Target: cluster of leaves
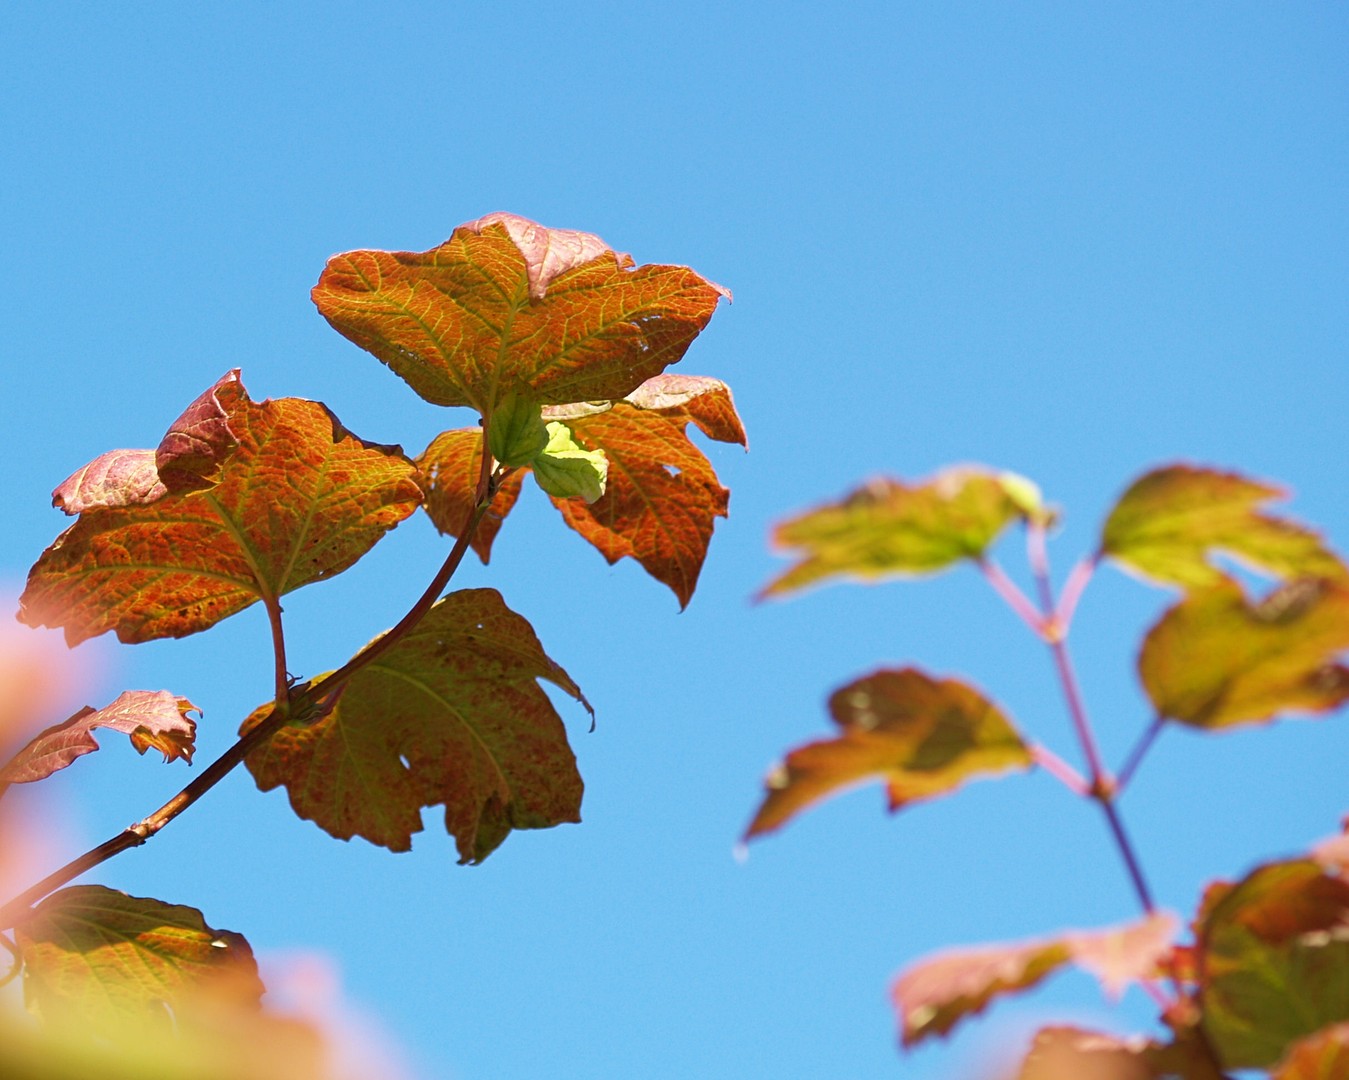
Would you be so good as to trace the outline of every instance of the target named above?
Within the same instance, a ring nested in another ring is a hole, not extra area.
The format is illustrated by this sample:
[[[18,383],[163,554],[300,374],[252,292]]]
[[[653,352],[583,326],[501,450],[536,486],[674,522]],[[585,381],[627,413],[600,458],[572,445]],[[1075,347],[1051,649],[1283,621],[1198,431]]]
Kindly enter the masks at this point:
[[[1061,968],[1073,964],[1095,975],[1110,996],[1137,982],[1156,1000],[1167,1037],[1123,1039],[1067,1026],[1039,1032],[1019,1074],[1022,1080],[1104,1076],[1141,1080],[1172,1076],[1211,1080],[1237,1069],[1264,1069],[1279,1080],[1342,1076],[1349,1061],[1349,834],[1321,845],[1305,858],[1262,863],[1236,882],[1215,882],[1203,893],[1184,942],[1179,918],[1156,907],[1117,803],[1156,737],[1170,723],[1205,732],[1266,722],[1288,713],[1325,714],[1349,700],[1349,672],[1340,657],[1349,647],[1349,570],[1312,529],[1261,509],[1282,491],[1239,475],[1175,464],[1145,474],[1124,493],[1107,517],[1096,551],[1077,565],[1055,597],[1045,542],[1057,516],[1025,478],[976,468],[952,469],[916,486],[883,479],[779,525],[774,541],[797,559],[760,593],[775,598],[829,580],[932,574],[965,561],[974,565],[1051,652],[1086,766],[1084,774],[1024,735],[986,694],[958,679],[940,679],[915,668],[878,670],[834,691],[828,703],[837,734],[796,748],[768,776],[765,795],[745,834],[748,840],[776,830],[822,799],[865,781],[884,781],[890,810],[953,792],[969,779],[1039,766],[1105,813],[1144,913],[1141,920],[1124,926],[939,953],[906,969],[892,987],[901,1041],[906,1048],[949,1031],[996,998],[1031,988]],[[1066,640],[1077,602],[1098,564],[1109,561],[1140,579],[1181,593],[1143,637],[1137,675],[1155,713],[1119,770],[1105,768],[1075,678]],[[990,553],[1001,533],[1015,523],[1024,528],[1038,603],[1029,600]],[[1216,555],[1277,580],[1265,595],[1252,595]]]
[[[546,679],[594,713],[573,678],[546,654],[529,623],[490,588],[442,592],[470,547],[487,563],[493,541],[531,473],[570,526],[612,562],[629,555],[687,605],[728,494],[686,431],[690,422],[714,440],[746,444],[728,387],[715,378],[667,375],[729,293],[686,267],[636,264],[591,234],[546,228],[512,214],[493,214],[457,228],[447,242],[423,254],[360,250],[331,258],[311,297],[337,331],[384,362],[428,403],[474,409],[479,424],[443,432],[417,457],[354,436],[319,402],[293,398],[254,402],[231,370],[190,404],[153,450],[114,450],[95,459],[56,488],[53,504],[77,520],[43,553],[30,573],[18,617],[31,626],[62,627],[69,646],[109,631],[128,644],[196,633],[260,601],[272,631],[275,696],[243,721],[237,744],[160,809],[0,908],[0,928],[31,1009],[55,1030],[107,1043],[168,1023],[199,1050],[218,1037],[255,1042],[262,985],[245,939],[208,926],[200,911],[92,886],[59,887],[98,863],[149,838],[241,762],[264,791],[284,786],[294,811],[339,839],[359,836],[395,851],[408,850],[426,806],[442,805],[462,863],[480,863],[514,830],[578,821],[583,787],[561,718],[538,683]],[[444,564],[402,621],[333,670],[298,684],[288,675],[280,599],[290,591],[345,571],[419,507],[455,542]],[[35,736],[0,768],[0,789],[41,779],[97,748],[93,729],[113,729],[170,760],[192,758],[197,706],[171,692],[128,691],[103,709],[88,708]],[[312,1045],[302,1032],[277,1075],[313,1075]],[[79,1075],[88,1060],[75,1048],[69,1069]],[[220,1054],[193,1052],[191,1061],[220,1061]],[[242,1063],[235,1075],[270,1075]],[[19,1049],[0,1061],[20,1069]]]

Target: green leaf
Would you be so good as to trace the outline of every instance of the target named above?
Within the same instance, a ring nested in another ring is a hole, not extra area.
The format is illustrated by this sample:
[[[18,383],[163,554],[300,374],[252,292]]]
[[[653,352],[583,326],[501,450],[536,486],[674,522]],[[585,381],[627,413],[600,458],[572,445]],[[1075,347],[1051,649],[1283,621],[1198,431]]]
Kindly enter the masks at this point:
[[[256,1009],[263,991],[250,947],[240,935],[208,927],[200,911],[90,885],[65,888],[44,899],[15,929],[16,939],[23,961],[25,997],[30,1007],[51,1023],[116,1037],[128,1025],[138,1029],[157,1020],[168,1022],[165,1006],[176,1011],[212,994]]]
[[[1204,1030],[1228,1069],[1269,1068],[1298,1040],[1349,1016],[1349,882],[1325,874],[1313,860],[1293,860],[1262,865],[1233,887],[1214,892],[1207,899],[1197,927],[1197,958]]]
[[[196,633],[262,599],[272,598],[346,570],[422,501],[415,468],[398,449],[365,443],[347,431],[321,403],[292,398],[253,403],[237,380],[219,382],[211,393],[228,415],[228,428],[237,442],[220,462],[220,480],[207,489],[177,494],[167,490],[138,503],[105,501],[90,508],[45,551],[31,571],[21,601],[20,619],[32,626],[64,627],[70,645],[113,629],[127,643]]]
[[[1155,469],[1134,482],[1114,507],[1103,528],[1100,554],[1153,581],[1189,588],[1216,585],[1225,575],[1209,561],[1219,551],[1280,577],[1349,577],[1349,571],[1314,531],[1292,521],[1259,512],[1258,507],[1271,500],[1288,497],[1283,489],[1235,474],[1183,465]]]
[[[542,407],[537,401],[513,392],[499,402],[490,417],[489,432],[490,452],[497,461],[509,467],[528,466],[548,446],[550,433],[542,418]]]
[[[957,680],[937,680],[913,668],[880,671],[837,690],[829,700],[830,715],[842,733],[833,739],[808,743],[790,752],[784,762],[769,773],[766,797],[744,835],[747,840],[779,828],[803,810],[825,798],[866,781],[885,780],[891,812],[910,803],[946,794],[976,775],[1031,767],[1032,757],[1024,742],[1003,713],[977,690]]]
[[[555,498],[569,498],[578,497],[593,504],[604,494],[608,472],[608,462],[603,450],[586,450],[575,442],[569,428],[564,424],[554,421],[547,424],[547,445],[531,462],[536,480],[544,491]]]
[[[314,723],[285,727],[246,760],[261,791],[286,786],[294,812],[342,840],[358,835],[397,852],[410,849],[412,834],[421,830],[421,808],[444,803],[446,829],[454,836],[462,862],[481,862],[513,829],[540,828],[579,820],[582,785],[561,721],[537,680],[546,679],[590,709],[579,689],[563,669],[547,657],[527,621],[508,609],[495,589],[456,591],[437,603],[415,629],[352,677],[332,711]]]
[[[1284,712],[1323,713],[1349,700],[1349,670],[1335,659],[1349,644],[1349,586],[1325,580],[1299,579],[1281,586],[1260,602],[1251,603],[1237,583],[1222,578],[1216,585],[1196,590],[1166,612],[1145,638],[1138,662],[1139,676],[1158,714],[1201,729],[1267,721]]]
[[[915,575],[937,572],[960,561],[981,559],[1009,523],[1039,516],[1044,512],[1037,499],[1031,500],[1025,478],[975,467],[963,467],[943,471],[931,479],[913,486],[885,478],[876,479],[842,499],[779,524],[772,535],[775,547],[796,553],[801,560],[762,589],[759,598],[778,596],[840,576],[866,581],[896,575]]]

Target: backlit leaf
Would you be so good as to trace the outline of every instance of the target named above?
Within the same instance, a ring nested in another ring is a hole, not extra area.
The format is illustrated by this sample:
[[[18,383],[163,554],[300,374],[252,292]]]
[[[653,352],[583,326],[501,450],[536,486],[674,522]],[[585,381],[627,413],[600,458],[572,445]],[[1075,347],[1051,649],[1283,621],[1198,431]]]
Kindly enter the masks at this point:
[[[396,851],[407,850],[421,825],[421,808],[444,803],[447,830],[454,836],[462,862],[480,862],[514,829],[545,827],[578,820],[582,785],[560,718],[536,680],[545,679],[590,708],[566,672],[546,656],[527,621],[507,608],[494,589],[456,591],[440,601],[412,632],[352,677],[331,713],[310,725],[287,727],[247,758],[247,765],[262,791],[285,785],[295,812],[342,840],[358,835]]]
[[[638,266],[591,234],[545,228],[515,215],[496,213],[458,227],[443,245],[423,253],[356,251],[332,257],[311,295],[319,310],[339,332],[383,361],[425,399],[440,406],[468,405],[489,418],[499,400],[514,392],[547,404],[618,399],[680,359],[727,292],[684,266]]]
[[[1324,545],[1316,532],[1290,520],[1259,512],[1258,507],[1271,500],[1288,497],[1283,489],[1234,474],[1184,465],[1156,469],[1137,480],[1122,496],[1104,524],[1100,553],[1153,581],[1190,588],[1217,584],[1224,574],[1208,560],[1220,551],[1280,577],[1347,577],[1349,571]]]
[[[916,669],[881,670],[836,691],[829,700],[830,715],[842,733],[834,738],[797,747],[767,778],[767,796],[744,835],[748,839],[775,830],[812,804],[865,781],[885,780],[890,810],[953,791],[972,776],[1029,767],[1033,762],[1028,749],[1005,715],[978,691],[957,680],[936,680]]]
[[[895,575],[914,575],[938,572],[964,559],[979,560],[1008,524],[1031,514],[1023,478],[1010,474],[999,474],[974,466],[946,470],[913,487],[887,478],[877,478],[835,504],[828,504],[778,524],[773,534],[774,546],[801,559],[760,591],[759,598],[779,596],[840,575],[865,581]]]
[[[1313,860],[1294,860],[1260,866],[1235,886],[1213,896],[1198,925],[1198,975],[1202,990],[1202,1026],[1228,1069],[1267,1068],[1279,1060],[1294,1042],[1331,1024],[1349,1019],[1349,882],[1325,874]]]
[[[421,472],[425,499],[423,507],[440,533],[458,537],[476,504],[476,494],[481,465],[482,443],[481,427],[442,432],[436,437],[416,462]],[[491,504],[474,533],[470,545],[484,564],[488,563],[492,543],[520,494],[524,472],[517,470],[508,474],[501,483]]]
[[[205,491],[163,494],[148,504],[86,510],[43,554],[30,573],[19,617],[31,626],[63,626],[70,645],[112,629],[126,643],[195,633],[263,598],[275,597],[348,568],[421,502],[413,465],[397,449],[367,444],[353,436],[319,403],[293,398],[253,403],[238,382],[222,380],[213,390],[238,445],[222,461],[219,482]]]
[[[1073,963],[1096,976],[1109,996],[1118,996],[1127,985],[1153,976],[1177,931],[1178,921],[1168,913],[1160,913],[1135,923],[1096,930],[1068,932],[1058,938],[945,951],[913,965],[896,980],[892,997],[899,1017],[902,1044],[909,1047],[932,1035],[945,1035],[965,1017],[981,1012],[993,998],[1029,989],[1066,964]]]
[[[725,383],[705,377],[663,376],[643,384],[626,400],[599,411],[581,405],[545,410],[545,418],[565,420],[578,444],[604,453],[608,460],[607,489],[599,499],[589,504],[580,499],[553,499],[567,524],[593,545],[611,564],[628,555],[674,592],[683,608],[692,597],[708,549],[716,517],[726,517],[729,497],[707,459],[687,436],[690,421],[712,439],[746,445],[745,433]]]
[[[75,886],[53,893],[16,927],[15,935],[24,963],[25,995],[30,1007],[49,1022],[114,1035],[125,1025],[144,1025],[158,1017],[167,1023],[166,1005],[171,1010],[209,993],[255,1008],[263,991],[250,947],[240,935],[210,928],[196,909],[131,896],[99,886]]]
[[[1037,1032],[1015,1080],[1154,1080],[1164,1074],[1153,1066],[1153,1059],[1159,1055],[1160,1048],[1143,1037],[1121,1038],[1117,1036],[1068,1026],[1049,1026]]]
[[[1349,669],[1336,661],[1336,655],[1349,648],[1349,586],[1324,580],[1299,579],[1283,585],[1261,601],[1250,603],[1239,585],[1224,578],[1214,585],[1192,592],[1165,614],[1146,636],[1138,661],[1139,675],[1158,713],[1194,727],[1213,728],[1265,721],[1285,712],[1321,713],[1349,700]]]
[[[1349,1023],[1341,1023],[1327,1027],[1292,1044],[1282,1061],[1272,1071],[1272,1080],[1342,1080],[1349,1075]]]
[[[608,459],[603,451],[586,449],[574,440],[572,431],[564,423],[553,421],[546,424],[547,444],[532,460],[531,467],[538,485],[555,500],[576,498],[591,505],[604,495],[608,473]]]
[[[97,710],[86,707],[64,722],[41,732],[0,769],[0,784],[37,781],[69,765],[78,757],[99,749],[91,732],[96,728],[108,728],[128,735],[134,747],[142,754],[152,747],[160,751],[166,762],[181,758],[191,763],[196,725],[188,713],[201,711],[189,701],[165,691],[126,691],[109,705]]]

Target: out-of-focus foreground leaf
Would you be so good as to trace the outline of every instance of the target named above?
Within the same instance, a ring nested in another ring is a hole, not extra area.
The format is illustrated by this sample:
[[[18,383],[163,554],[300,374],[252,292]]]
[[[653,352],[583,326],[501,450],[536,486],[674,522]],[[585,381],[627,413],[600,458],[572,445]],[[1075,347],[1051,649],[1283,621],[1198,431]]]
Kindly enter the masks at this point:
[[[1197,926],[1197,971],[1202,994],[1202,1027],[1228,1069],[1271,1067],[1298,1040],[1332,1024],[1349,1019],[1349,881],[1327,875],[1316,862],[1307,858],[1262,865],[1234,886],[1210,889]]]
[[[1171,946],[1179,924],[1173,915],[1160,913],[1137,922],[1099,930],[1071,932],[1052,939],[946,951],[912,965],[894,982],[893,999],[899,1018],[902,1044],[908,1048],[931,1036],[948,1034],[962,1019],[981,1012],[993,998],[1029,989],[1070,962],[1097,976],[1108,995],[1117,996],[1130,983],[1152,977]]]
[[[135,749],[142,754],[152,747],[160,751],[166,762],[181,758],[191,762],[196,726],[188,714],[202,711],[185,698],[179,698],[167,691],[126,691],[109,705],[97,710],[85,707],[68,719],[41,732],[0,769],[0,785],[38,781],[71,764],[77,757],[98,750],[98,745],[91,732],[97,728],[108,728],[128,735]]]
[[[937,680],[914,668],[897,670],[882,670],[837,690],[829,700],[830,715],[842,733],[833,739],[808,743],[790,752],[784,762],[773,770],[766,781],[767,795],[744,835],[747,840],[779,828],[797,814],[822,799],[868,780],[885,780],[890,810],[953,791],[972,776],[1031,766],[1031,753],[1004,714],[977,690],[957,680]]]
[[[1272,1072],[1272,1080],[1341,1080],[1349,1075],[1349,1023],[1341,1023],[1327,1027],[1292,1044],[1283,1059]]]
[[[1218,584],[1224,574],[1208,560],[1217,550],[1281,577],[1347,577],[1349,570],[1325,547],[1318,533],[1293,521],[1258,512],[1260,504],[1287,497],[1285,490],[1235,474],[1177,464],[1149,472],[1131,485],[1114,507],[1103,528],[1100,553],[1149,579],[1188,588]]]
[[[397,449],[365,443],[349,433],[321,403],[292,398],[252,403],[238,381],[225,379],[212,388],[213,398],[225,411],[235,444],[219,463],[219,480],[213,487],[181,494],[166,491],[147,502],[90,508],[46,550],[30,572],[19,615],[29,625],[63,626],[70,645],[112,629],[127,643],[195,633],[261,599],[272,598],[347,569],[421,502],[413,465]]]
[[[1138,663],[1139,676],[1159,714],[1198,728],[1219,728],[1269,720],[1283,712],[1322,713],[1349,701],[1349,670],[1335,658],[1349,647],[1349,585],[1322,579],[1298,579],[1281,586],[1260,602],[1250,603],[1239,584],[1224,578],[1217,583],[1192,592],[1163,615],[1144,640]]]
[[[875,479],[837,503],[826,505],[778,524],[773,533],[774,546],[801,559],[760,591],[760,599],[795,591],[839,575],[866,581],[893,575],[916,575],[937,572],[965,559],[979,560],[1009,523],[1042,513],[1034,486],[1016,474],[996,473],[977,466],[947,469],[913,487],[888,478]]]
[[[1015,1080],[1153,1080],[1172,1073],[1162,1071],[1167,1050],[1142,1037],[1125,1038],[1069,1026],[1055,1025],[1038,1030]]]
[[[356,835],[399,852],[410,848],[412,834],[421,830],[421,808],[444,803],[447,830],[454,836],[462,862],[480,862],[516,828],[542,828],[579,819],[582,784],[561,720],[537,680],[545,678],[590,709],[575,682],[544,653],[528,621],[508,609],[495,589],[456,591],[437,603],[413,631],[352,677],[332,711],[314,723],[285,727],[247,758],[247,765],[262,791],[285,785],[295,812],[342,840]]]
[[[340,333],[384,362],[426,400],[442,406],[470,406],[489,418],[498,402],[513,392],[547,404],[619,399],[681,358],[727,292],[684,266],[635,265],[630,255],[615,253],[598,236],[570,230],[549,229],[512,214],[494,213],[456,228],[447,242],[424,253],[355,251],[332,257],[311,294],[320,312]]]

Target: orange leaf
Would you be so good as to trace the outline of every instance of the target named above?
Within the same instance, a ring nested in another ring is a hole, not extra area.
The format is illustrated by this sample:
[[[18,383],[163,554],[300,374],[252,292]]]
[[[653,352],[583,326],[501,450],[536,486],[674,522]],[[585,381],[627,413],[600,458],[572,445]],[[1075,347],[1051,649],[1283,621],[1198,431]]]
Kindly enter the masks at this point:
[[[350,434],[322,404],[294,398],[252,403],[239,382],[225,379],[212,388],[237,443],[220,464],[220,481],[206,490],[176,494],[166,491],[147,502],[90,508],[45,551],[31,571],[21,602],[20,619],[30,625],[63,626],[70,645],[113,629],[127,643],[195,633],[261,599],[272,598],[347,569],[421,502],[413,465],[397,449],[367,444]]]
[[[0,784],[38,781],[71,764],[76,758],[100,748],[91,733],[96,728],[107,728],[127,734],[136,750],[143,755],[151,747],[161,751],[166,762],[181,758],[190,763],[194,749],[195,723],[187,714],[202,711],[186,699],[179,698],[167,691],[126,691],[112,703],[99,710],[86,707],[64,722],[41,732],[0,769]]]
[[[710,463],[688,438],[686,428],[690,421],[711,438],[746,445],[746,437],[728,388],[718,380],[704,377],[661,376],[647,381],[627,398],[597,412],[596,407],[570,406],[544,410],[545,419],[564,421],[582,447],[603,451],[610,462],[606,492],[592,504],[578,498],[552,500],[568,524],[596,548],[612,564],[627,555],[637,560],[649,574],[672,589],[684,608],[692,597],[711,539],[716,516],[726,517],[730,493],[720,484]]]
[[[396,851],[409,850],[413,833],[421,830],[421,808],[443,802],[447,830],[455,836],[461,862],[481,862],[513,829],[546,827],[579,819],[582,785],[560,718],[536,680],[545,678],[590,709],[579,689],[563,669],[547,657],[527,621],[508,609],[494,589],[456,591],[437,603],[413,631],[352,677],[332,711],[313,723],[285,727],[245,760],[261,791],[286,786],[295,812],[342,840],[357,835]]]
[[[1272,1071],[1270,1080],[1340,1080],[1349,1075],[1349,1023],[1339,1023],[1322,1029],[1292,1044],[1280,1063]]]
[[[1168,1074],[1154,1066],[1154,1060],[1172,1048],[1164,1049],[1140,1036],[1125,1039],[1113,1035],[1067,1026],[1054,1025],[1039,1030],[1015,1080],[1154,1080]]]
[[[1145,638],[1138,660],[1139,676],[1159,714],[1194,727],[1213,728],[1267,721],[1284,712],[1323,713],[1349,700],[1349,670],[1334,658],[1349,646],[1349,586],[1325,580],[1299,578],[1278,588],[1262,601],[1251,604],[1238,584],[1223,578],[1218,584],[1192,592],[1166,612]]]
[[[422,474],[422,485],[425,497],[423,507],[440,533],[458,537],[475,506],[482,451],[482,429],[476,427],[442,432],[415,461]],[[506,476],[474,533],[471,546],[484,564],[488,562],[493,541],[520,494],[524,472],[517,469]]]
[[[383,361],[425,399],[437,405],[469,405],[489,417],[496,403],[511,392],[548,404],[619,399],[681,357],[710,318],[720,298],[730,294],[684,266],[638,266],[591,234],[545,228],[513,214],[495,213],[458,227],[443,245],[423,253],[356,251],[332,257],[311,295],[319,310],[339,332]]]
[[[886,780],[890,810],[953,791],[973,775],[1030,767],[1032,758],[1022,739],[1001,711],[978,691],[958,680],[936,680],[915,669],[881,670],[834,692],[829,701],[830,715],[843,733],[833,739],[810,743],[793,750],[767,780],[768,793],[745,834],[746,840],[779,828],[802,810],[844,789],[869,780]]]

